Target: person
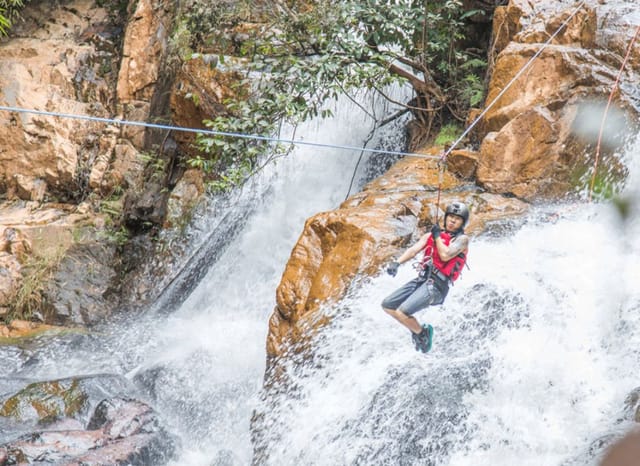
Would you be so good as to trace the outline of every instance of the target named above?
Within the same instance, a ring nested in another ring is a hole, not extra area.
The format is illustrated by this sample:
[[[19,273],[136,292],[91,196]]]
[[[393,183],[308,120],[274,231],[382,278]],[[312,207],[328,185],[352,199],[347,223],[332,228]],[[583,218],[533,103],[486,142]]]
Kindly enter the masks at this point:
[[[388,265],[385,271],[395,278],[400,265],[413,258],[422,251],[423,257],[420,263],[418,276],[393,292],[382,301],[382,309],[411,331],[416,350],[426,353],[431,349],[433,338],[433,326],[425,324],[421,326],[413,315],[431,305],[442,304],[448,293],[449,287],[459,276],[466,262],[469,243],[469,238],[463,231],[469,220],[469,210],[464,203],[456,201],[446,206],[444,218],[444,232],[436,222],[432,227],[430,232],[425,234],[414,244]]]

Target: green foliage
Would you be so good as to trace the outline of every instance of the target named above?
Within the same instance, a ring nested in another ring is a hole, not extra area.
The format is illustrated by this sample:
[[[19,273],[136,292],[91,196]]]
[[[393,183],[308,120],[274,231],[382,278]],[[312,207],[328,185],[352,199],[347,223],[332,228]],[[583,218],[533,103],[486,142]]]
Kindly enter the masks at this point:
[[[153,181],[160,181],[164,179],[167,168],[168,162],[166,158],[162,157],[159,153],[151,152],[144,152],[140,154],[140,157],[145,164],[145,171],[149,174],[149,178]]]
[[[123,196],[124,192],[118,186],[111,195],[99,201],[98,211],[106,216],[105,224],[106,228],[99,233],[99,237],[114,244],[118,248],[122,248],[130,239],[131,233],[122,223],[123,204],[124,200]]]
[[[213,1],[202,1],[192,0],[189,5],[184,26],[190,33],[191,42],[190,46],[194,49],[204,46],[214,46],[221,50],[229,51],[235,47],[235,43],[232,32],[234,28],[243,22],[253,21],[253,16],[258,11],[256,3],[248,0],[228,1],[217,0]]]
[[[64,256],[65,249],[57,249],[55,250],[48,250],[41,254],[29,257],[23,266],[23,281],[10,303],[7,321],[14,319],[30,320],[34,312],[41,310],[43,304],[42,299],[44,290]]]
[[[384,87],[395,82],[413,86],[417,98],[412,101],[412,110],[424,124],[425,131],[440,127],[453,117],[463,121],[466,110],[482,101],[484,91],[482,81],[486,64],[464,48],[469,16],[483,12],[475,10],[465,11],[461,0],[426,2],[383,0],[345,0],[338,2],[326,0],[292,0],[285,2],[276,0],[276,7],[264,22],[257,26],[243,30],[243,41],[231,40],[235,35],[228,30],[252,18],[241,2],[217,3],[191,15],[187,23],[194,37],[198,35],[205,43],[218,44],[220,54],[230,51],[246,59],[247,78],[238,85],[237,98],[224,102],[228,111],[205,124],[214,131],[268,136],[276,134],[282,121],[292,125],[319,116],[329,116],[321,110],[327,101],[355,89],[370,89],[384,94]],[[191,160],[190,165],[214,174],[214,179],[223,187],[241,181],[254,172],[261,153],[274,150],[268,143],[202,134],[196,141],[202,155]],[[222,31],[215,34],[213,24]]]
[[[110,15],[118,17],[123,17],[126,15],[127,9],[129,3],[128,0],[96,0],[96,6],[104,8],[108,10]]]
[[[459,125],[455,124],[447,124],[440,129],[440,131],[436,137],[434,143],[437,145],[445,145],[453,142],[462,134],[463,130]]]
[[[6,35],[11,27],[13,22],[19,17],[19,12],[24,6],[25,0],[0,0],[0,36]]]
[[[187,60],[193,52],[191,45],[192,36],[189,30],[187,21],[183,20],[178,22],[173,32],[169,41],[171,52],[170,57],[179,62],[182,60]]]
[[[477,59],[471,59],[459,67],[465,72],[463,79],[458,84],[459,94],[462,99],[462,101],[467,103],[469,107],[475,107],[482,103],[484,97],[485,87],[481,76],[483,75],[487,65],[486,61]]]
[[[114,244],[117,248],[121,248],[130,240],[131,234],[127,228],[124,225],[116,226],[113,224],[109,224],[107,229],[102,232],[100,236],[104,239]]]

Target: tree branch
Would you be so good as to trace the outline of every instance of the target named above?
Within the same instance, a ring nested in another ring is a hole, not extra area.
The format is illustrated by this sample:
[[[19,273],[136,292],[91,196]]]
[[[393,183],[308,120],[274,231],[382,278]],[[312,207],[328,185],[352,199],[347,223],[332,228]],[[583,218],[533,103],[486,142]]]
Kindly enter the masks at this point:
[[[422,80],[413,74],[399,66],[392,63],[387,65],[389,71],[408,80],[417,92],[429,96],[433,96],[439,102],[445,102],[446,100],[445,95],[437,84],[431,78],[427,81]],[[430,78],[430,75],[426,74],[424,75]]]

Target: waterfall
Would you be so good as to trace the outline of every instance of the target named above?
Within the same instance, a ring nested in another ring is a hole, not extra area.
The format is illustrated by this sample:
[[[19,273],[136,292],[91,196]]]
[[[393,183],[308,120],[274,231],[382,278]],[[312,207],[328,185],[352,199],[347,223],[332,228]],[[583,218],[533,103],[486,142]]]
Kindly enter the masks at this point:
[[[275,291],[288,257],[307,218],[320,211],[336,208],[345,197],[358,154],[298,147],[294,155],[266,168],[245,199],[252,204],[241,227],[216,254],[215,263],[177,308],[165,313],[151,312],[104,325],[97,334],[66,336],[25,349],[0,347],[0,392],[8,393],[31,381],[98,373],[124,374],[155,409],[181,445],[174,465],[251,465],[250,421],[254,410],[267,416],[271,423],[262,434],[269,465],[505,465],[595,466],[606,444],[633,425],[625,397],[640,384],[637,370],[640,357],[640,295],[634,277],[640,276],[640,225],[637,217],[640,138],[625,151],[629,175],[623,197],[631,202],[631,216],[623,218],[613,203],[569,203],[536,207],[524,218],[507,222],[472,239],[469,265],[443,305],[425,310],[416,316],[436,328],[433,349],[427,355],[415,352],[408,332],[380,310],[380,300],[415,274],[409,264],[403,265],[395,279],[383,273],[367,281],[353,294],[325,312],[335,316],[314,341],[315,364],[290,364],[296,391],[262,397],[267,322],[275,304]],[[370,123],[357,106],[340,101],[333,119],[307,124],[296,133],[305,140],[358,145],[370,131]],[[360,181],[369,176],[363,167]],[[210,219],[217,228],[221,218]]]
[[[428,355],[414,351],[409,333],[380,309],[381,299],[416,274],[409,264],[403,265],[396,279],[381,273],[356,293],[326,312],[336,316],[314,341],[314,358],[322,364],[290,368],[296,393],[275,394],[265,400],[259,409],[271,418],[264,445],[271,465],[367,465],[372,464],[478,466],[518,465],[573,466],[597,465],[605,446],[633,426],[631,408],[625,406],[625,397],[640,384],[640,291],[636,283],[640,272],[640,223],[638,219],[637,164],[640,148],[640,139],[627,147],[627,164],[631,172],[622,198],[632,201],[632,215],[624,219],[612,203],[583,203],[550,205],[533,209],[526,218],[503,225],[501,234],[486,233],[471,240],[469,267],[451,290],[445,304],[422,311],[417,318],[434,326],[434,345]]]
[[[222,202],[213,202],[198,215],[187,237],[198,247],[194,266],[175,279],[171,286],[146,313],[121,316],[85,335],[73,334],[40,341],[27,348],[0,347],[0,364],[4,377],[0,379],[0,393],[11,393],[33,380],[47,380],[95,374],[125,375],[136,389],[130,396],[144,399],[157,411],[163,424],[178,440],[177,465],[249,465],[253,454],[249,432],[251,415],[262,386],[265,367],[265,345],[269,317],[275,305],[275,291],[287,261],[307,218],[319,212],[336,208],[346,197],[360,153],[355,151],[297,146],[290,155],[268,165],[251,182]],[[381,120],[396,110],[381,101],[359,95],[360,104],[341,98],[335,105],[333,118],[308,122],[295,129],[295,140],[360,147],[372,129],[371,111]],[[369,143],[368,147],[384,147],[395,139],[394,151],[403,148],[398,139],[405,121],[401,120]],[[362,157],[373,162],[359,164],[354,190],[376,171],[374,166],[382,157],[373,152]],[[0,441],[8,441],[17,434],[0,425]],[[294,138],[293,129],[286,129],[283,138]],[[202,259],[201,250],[206,250],[210,260]],[[187,283],[196,276],[199,284]]]
[[[148,387],[155,397],[154,404],[182,439],[184,448],[175,465],[250,464],[252,455],[249,426],[255,400],[261,388],[265,367],[265,346],[269,317],[275,305],[275,292],[285,265],[307,218],[320,211],[336,208],[345,198],[359,153],[341,151],[328,151],[300,145],[290,156],[267,167],[260,184],[268,187],[261,198],[254,197],[256,203],[240,234],[232,242],[196,288],[174,313],[167,318],[153,336],[154,345],[145,352],[144,360],[129,374],[139,383]],[[310,141],[359,146],[371,130],[372,122],[357,106],[345,100],[338,102],[331,120],[309,122],[296,130],[297,137]]]

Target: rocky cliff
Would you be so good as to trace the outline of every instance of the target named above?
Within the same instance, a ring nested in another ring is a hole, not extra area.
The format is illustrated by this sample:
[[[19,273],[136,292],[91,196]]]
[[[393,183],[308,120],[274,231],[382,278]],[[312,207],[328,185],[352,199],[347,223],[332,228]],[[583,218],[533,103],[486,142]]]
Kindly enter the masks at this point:
[[[308,345],[311,335],[331,318],[322,314],[321,304],[339,300],[358,280],[379,273],[381,265],[412,242],[423,229],[442,217],[442,206],[454,198],[466,201],[472,208],[471,234],[481,233],[491,222],[523,214],[531,203],[582,195],[594,163],[595,134],[633,34],[640,23],[633,0],[586,1],[576,11],[577,4],[552,0],[534,2],[515,0],[495,10],[490,75],[486,105],[501,97],[487,110],[468,139],[449,155],[444,173],[432,158],[407,157],[333,211],[320,213],[308,219],[283,274],[267,340],[268,378],[279,375],[279,360]],[[201,174],[180,169],[175,162],[179,153],[187,151],[191,139],[163,131],[29,113],[1,111],[0,124],[0,317],[9,322],[18,296],[32,320],[50,324],[89,325],[107,317],[124,298],[145,302],[162,286],[162,278],[153,289],[142,280],[133,280],[125,293],[120,278],[134,265],[118,261],[134,258],[133,249],[123,250],[122,226],[133,232],[176,227],[202,192]],[[151,120],[193,127],[217,112],[230,87],[207,63],[194,61],[177,67],[170,59],[171,33],[175,25],[175,2],[138,0],[121,9],[122,2],[75,0],[54,3],[33,0],[24,12],[24,19],[0,45],[0,106],[140,121]],[[148,424],[128,432],[144,440],[133,451],[142,458],[150,443],[169,442],[146,407],[112,395],[105,406],[87,403],[72,426],[58,426],[61,432],[75,432],[84,444],[113,446],[115,419],[109,414],[124,411],[126,420],[143,414]],[[638,83],[640,44],[635,44],[622,76],[623,84],[613,96],[616,135],[604,141],[604,158],[599,175],[603,183],[624,177],[624,168],[615,158],[626,129],[637,129],[639,105],[634,87],[623,83]],[[6,415],[20,414],[14,407],[28,404],[30,394],[52,398],[52,387],[74,387],[87,381],[65,379],[27,388],[2,406]],[[43,452],[34,447],[38,437],[19,439],[11,448],[30,458]],[[32,323],[15,321],[0,330],[7,337],[37,330]],[[205,87],[214,100],[198,105],[188,96]],[[137,251],[151,254],[155,246],[143,238]],[[425,156],[440,156],[443,147],[423,148]],[[41,440],[55,444],[57,436],[40,435]],[[509,84],[535,55],[526,72]],[[0,462],[8,461],[9,451],[0,451]],[[150,275],[151,266],[139,275]],[[96,420],[87,424],[82,416]]]
[[[96,120],[101,119],[162,122],[199,127],[204,117],[215,115],[217,102],[196,106],[185,96],[193,86],[212,86],[211,94],[222,98],[226,88],[212,80],[210,67],[196,60],[181,69],[170,41],[177,13],[174,2],[103,2],[76,0],[54,3],[36,0],[29,2],[8,36],[0,40],[0,105],[30,111],[0,111],[0,267],[4,272],[0,280],[0,318],[8,323],[18,317],[48,324],[69,325],[91,325],[100,321],[126,302],[147,302],[159,289],[147,285],[150,272],[141,268],[158,244],[150,240],[158,230],[180,230],[204,190],[200,173],[180,167],[176,162],[192,141],[165,131]],[[26,326],[0,326],[0,333],[11,336],[26,331]],[[49,116],[37,111],[87,116],[91,119]],[[155,264],[156,279],[169,273],[162,266]],[[123,278],[138,285],[122,287]],[[137,280],[127,276],[138,273]]]
[[[280,359],[309,346],[306,341],[330,319],[322,313],[322,303],[339,301],[357,279],[380,273],[383,264],[414,241],[442,215],[443,207],[453,198],[470,204],[472,213],[468,233],[478,234],[491,222],[524,213],[532,203],[583,197],[594,165],[597,136],[606,102],[613,90],[629,45],[633,45],[627,66],[622,69],[622,82],[633,83],[639,81],[640,43],[631,42],[640,20],[632,14],[637,5],[630,1],[586,2],[582,5],[553,1],[532,2],[513,0],[495,10],[493,27],[492,66],[484,113],[463,149],[450,152],[444,178],[440,179],[435,161],[416,157],[405,158],[334,211],[317,214],[308,220],[287,264],[277,291],[277,305],[271,317],[267,342],[268,384],[281,375]],[[626,135],[638,130],[640,103],[630,83],[613,92],[613,104],[607,122],[616,121],[607,133],[616,133],[602,144],[603,161],[598,176],[603,184],[624,178],[624,169],[615,156]],[[444,148],[434,147],[421,151],[427,155],[442,155]],[[443,190],[437,205],[439,184]]]

